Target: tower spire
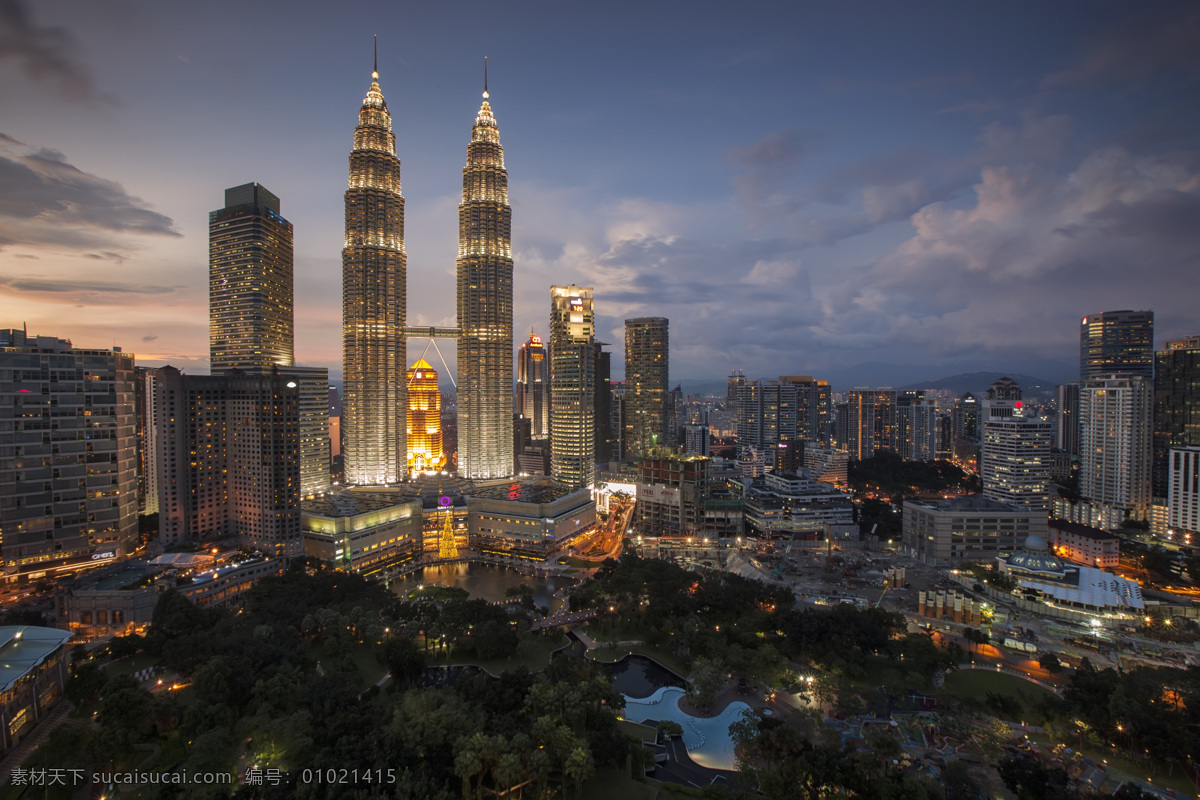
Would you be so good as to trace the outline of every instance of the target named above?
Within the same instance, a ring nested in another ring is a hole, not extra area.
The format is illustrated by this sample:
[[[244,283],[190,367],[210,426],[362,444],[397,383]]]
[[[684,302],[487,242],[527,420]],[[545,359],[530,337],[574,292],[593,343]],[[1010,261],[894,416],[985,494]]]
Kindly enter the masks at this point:
[[[373,64],[372,79],[378,79],[377,60],[377,33],[373,35],[374,41]]]
[[[489,97],[488,86],[487,55],[484,58],[484,87],[483,98],[486,99]]]

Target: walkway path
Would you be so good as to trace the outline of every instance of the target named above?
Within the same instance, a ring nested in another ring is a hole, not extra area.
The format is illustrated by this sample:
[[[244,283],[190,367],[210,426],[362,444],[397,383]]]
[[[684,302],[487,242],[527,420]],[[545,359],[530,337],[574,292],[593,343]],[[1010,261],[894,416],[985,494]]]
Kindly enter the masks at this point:
[[[63,700],[46,716],[42,719],[32,733],[5,756],[0,762],[0,787],[6,786],[11,776],[12,771],[21,766],[48,737],[53,730],[68,721],[75,725],[82,724],[82,720],[70,719],[69,714],[74,709],[70,702]]]

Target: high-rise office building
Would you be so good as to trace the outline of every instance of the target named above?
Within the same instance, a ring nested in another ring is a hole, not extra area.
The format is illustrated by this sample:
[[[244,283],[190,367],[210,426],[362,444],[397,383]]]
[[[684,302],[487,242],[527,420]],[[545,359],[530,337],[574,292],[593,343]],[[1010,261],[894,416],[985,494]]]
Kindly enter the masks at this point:
[[[1179,544],[1194,545],[1200,540],[1200,446],[1171,447],[1168,453],[1168,484],[1166,498],[1168,535]]]
[[[1153,429],[1153,459],[1152,488],[1153,498],[1167,498],[1170,468],[1168,461],[1169,449],[1181,447],[1200,447],[1200,336],[1190,336],[1182,339],[1166,341],[1164,349],[1155,354]]]
[[[669,376],[669,320],[659,317],[644,317],[625,320],[625,442],[627,459],[644,458],[655,447],[665,442],[666,410],[666,398]]]
[[[877,450],[885,449],[894,451],[897,447],[896,426],[896,391],[889,389],[870,389],[859,387],[847,392],[845,433],[846,445],[841,448],[847,450],[852,458],[861,460],[873,457]]]
[[[708,425],[685,425],[683,430],[682,455],[710,456],[710,434]]]
[[[1139,521],[1147,520],[1150,498],[1151,413],[1151,381],[1139,375],[1125,374],[1093,378],[1083,382],[1080,389],[1080,414],[1081,422],[1079,492],[1093,506],[1093,520],[1099,519],[1103,528],[1115,527],[1128,518]]]
[[[406,427],[406,254],[404,248],[404,199],[401,193],[400,162],[396,155],[390,115],[378,82],[378,71],[372,71],[372,81],[361,107],[349,161],[349,185],[345,195],[345,245],[343,251],[343,406],[342,429],[345,479],[350,484],[373,485],[393,483],[405,477],[407,466]]]
[[[237,369],[214,375],[184,375],[170,366],[156,370],[155,400],[162,422],[157,444],[160,540],[166,546],[192,545],[224,536],[237,536],[243,545],[274,556],[288,558],[302,555],[300,524],[300,395],[296,380],[279,369],[243,372]]]
[[[923,390],[899,392],[896,403],[897,429],[897,453],[906,460],[931,461],[937,457],[937,419],[936,402],[925,399]]]
[[[1055,447],[1071,456],[1079,456],[1079,396],[1080,384],[1076,380],[1068,383],[1056,386],[1056,409],[1057,419]]]
[[[800,389],[794,384],[783,381],[750,381],[738,388],[737,436],[739,446],[753,446],[759,449],[769,448],[784,440],[794,439],[797,435],[797,397]]]
[[[742,370],[734,370],[727,379],[727,389],[725,410],[733,416],[733,421],[735,428],[737,423],[737,408],[738,404],[740,387],[746,385],[747,381]]]
[[[210,213],[210,349],[212,374],[233,370],[268,373],[274,369],[285,370],[299,390],[301,480],[298,489],[304,497],[322,494],[328,490],[330,479],[329,423],[326,407],[328,369],[295,366],[293,326],[293,226],[279,214],[280,200],[262,186],[252,183],[225,190],[225,207]]]
[[[137,448],[137,486],[139,515],[157,514],[158,508],[157,465],[157,436],[161,423],[154,400],[154,382],[158,371],[144,367],[135,367],[135,404]]]
[[[210,294],[210,358],[212,371],[289,366],[294,363],[293,280],[293,231],[291,223],[281,216],[279,198],[257,183],[250,183],[225,190],[225,206],[209,214]]]
[[[610,383],[612,410],[611,419],[612,441],[612,461],[626,461],[628,448],[626,436],[626,424],[625,385],[624,381]]]
[[[549,380],[549,362],[546,357],[546,349],[540,337],[531,333],[527,341],[518,349],[517,360],[517,411],[531,422],[531,439],[545,439],[549,437],[548,404]]]
[[[828,444],[832,423],[832,412],[830,388],[827,381],[815,379],[811,376],[781,376],[779,381],[797,386],[796,410],[797,424],[797,438]]]
[[[74,348],[70,341],[44,336],[27,336],[24,330],[0,330],[0,565],[21,574],[37,571],[53,575],[131,553],[137,544],[138,527],[137,456],[134,356],[114,350]]]
[[[677,448],[681,442],[681,428],[687,421],[687,407],[681,387],[678,383],[675,388],[668,391],[665,396],[665,412],[664,435],[660,443],[669,448]]]
[[[1138,311],[1123,310],[1103,312],[1084,316],[1081,322],[1080,357],[1080,381],[1114,375],[1139,375],[1149,380],[1153,377],[1154,357],[1154,316],[1152,311]]]
[[[952,411],[953,433],[955,438],[977,443],[980,438],[980,409],[979,400],[969,391],[956,401]]]
[[[508,202],[507,177],[497,124],[489,103],[485,80],[483,101],[475,121],[463,171],[462,200],[459,207],[459,253],[457,261],[458,378],[458,472],[465,477],[477,480],[512,475],[514,464],[512,428],[513,360],[513,264],[511,248],[511,209]]]
[[[603,349],[609,344],[595,341],[595,415],[596,419],[595,456],[597,464],[606,464],[614,459],[613,450],[611,367],[611,353]]]
[[[593,288],[572,286],[551,286],[550,333],[551,370],[550,377],[551,474],[553,478],[574,488],[589,487],[594,483],[595,453],[595,362]]]
[[[1051,476],[1050,456],[1052,425],[1048,420],[1025,416],[1022,401],[1018,400],[994,401],[1008,404],[1009,414],[997,414],[984,419],[979,469],[985,497],[1044,513],[1041,517],[1043,529],[1050,502],[1049,487]]]
[[[441,395],[438,382],[438,373],[423,359],[419,359],[407,372],[407,389],[408,401],[407,424],[408,468],[409,473],[441,470],[445,465],[441,424]]]

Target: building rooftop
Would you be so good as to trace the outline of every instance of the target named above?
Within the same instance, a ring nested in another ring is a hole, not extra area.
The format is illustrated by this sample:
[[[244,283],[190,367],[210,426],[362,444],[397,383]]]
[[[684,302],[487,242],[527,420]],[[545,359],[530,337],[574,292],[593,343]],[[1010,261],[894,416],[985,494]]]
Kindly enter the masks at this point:
[[[354,491],[328,495],[319,498],[302,500],[301,505],[303,513],[333,518],[350,517],[399,505],[411,501],[412,497],[402,496],[394,491]]]
[[[476,489],[469,494],[474,497],[537,504],[546,504],[560,499],[578,490],[566,484],[554,481],[522,482],[512,481]]]
[[[37,626],[2,626],[0,630],[0,691],[6,691],[12,687],[15,682],[38,666],[73,636],[67,631]]]
[[[965,512],[1028,513],[1026,509],[979,495],[968,495],[929,501],[920,501],[914,505],[949,512]]]
[[[1096,540],[1120,540],[1119,536],[1104,530],[1090,526],[1059,519],[1051,518],[1048,523],[1050,528]]]

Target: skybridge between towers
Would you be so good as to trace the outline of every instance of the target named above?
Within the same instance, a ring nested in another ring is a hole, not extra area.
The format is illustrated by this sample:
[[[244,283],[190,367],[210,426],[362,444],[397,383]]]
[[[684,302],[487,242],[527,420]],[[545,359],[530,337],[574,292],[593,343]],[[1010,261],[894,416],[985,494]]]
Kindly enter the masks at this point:
[[[459,328],[428,326],[430,327],[405,327],[403,330],[405,338],[420,338],[429,339],[428,343],[420,358],[424,358],[428,351],[429,345],[433,345],[446,371],[446,375],[451,379],[452,384],[457,390],[457,381],[436,344],[436,339],[453,339],[457,341],[462,332]]]

